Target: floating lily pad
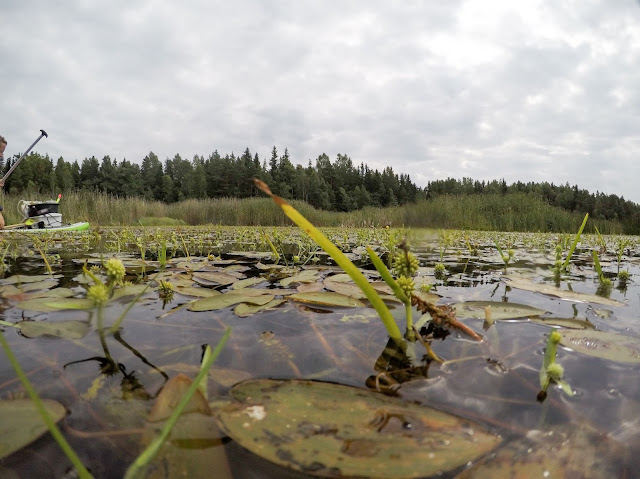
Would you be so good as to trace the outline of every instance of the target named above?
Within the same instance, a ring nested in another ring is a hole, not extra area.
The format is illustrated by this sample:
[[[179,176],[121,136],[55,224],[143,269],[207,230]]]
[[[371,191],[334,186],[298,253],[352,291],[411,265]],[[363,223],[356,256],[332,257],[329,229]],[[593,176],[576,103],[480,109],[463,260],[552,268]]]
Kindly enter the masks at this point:
[[[95,304],[93,300],[86,298],[64,298],[57,300],[49,299],[44,305],[54,309],[55,310],[62,310],[66,309],[73,310],[90,310],[95,308]]]
[[[332,292],[308,292],[306,293],[297,293],[289,296],[290,299],[300,302],[329,306],[352,307],[364,307],[366,304],[355,298],[338,293]]]
[[[596,295],[577,292],[566,290],[562,290],[551,284],[537,283],[525,278],[514,276],[505,276],[508,285],[514,288],[535,292],[571,301],[593,303],[611,306],[620,306],[625,304],[615,300]]]
[[[386,396],[370,391],[342,385],[302,380],[283,381],[271,380],[250,380],[235,385],[230,392],[234,400],[212,406],[222,428],[233,440],[256,455],[285,467],[310,474],[330,477],[409,478],[430,476],[454,470],[490,452],[501,442],[501,438],[484,430],[480,425],[433,409]]]
[[[233,290],[229,292],[195,301],[189,305],[188,309],[192,311],[208,311],[222,309],[232,305],[245,302],[252,304],[266,304],[272,300],[275,296],[268,290],[264,290],[247,288],[243,288],[239,290]]]
[[[546,318],[532,318],[531,321],[540,324],[547,326],[552,326],[573,329],[577,329],[581,330],[588,329],[595,329],[595,325],[587,320],[583,319],[575,318],[558,318],[552,317]]]
[[[590,330],[559,329],[562,336],[561,344],[577,352],[591,356],[614,361],[626,363],[640,363],[640,339],[636,337],[618,334],[613,332],[609,332]]]
[[[185,296],[202,297],[200,298],[210,297],[222,294],[221,292],[209,288],[199,287],[194,287],[191,286],[187,287],[177,287],[175,291]]]
[[[287,278],[282,279],[280,282],[281,286],[286,287],[294,283],[311,283],[316,282],[319,278],[317,270],[304,270]]]
[[[29,444],[41,436],[48,431],[47,427],[31,399],[16,399],[14,400],[0,400],[0,416],[2,419],[0,422],[0,459],[1,459]],[[53,421],[57,422],[65,416],[66,411],[63,405],[53,400],[43,399],[44,405]]]
[[[253,286],[260,283],[265,281],[265,279],[260,277],[250,277],[252,278],[248,278],[240,280],[232,284],[232,289],[240,289],[248,287]]]
[[[217,284],[222,286],[232,284],[239,280],[236,276],[230,274],[219,272],[198,272],[193,274],[193,280],[200,284],[206,285]]]
[[[26,275],[14,275],[7,278],[0,280],[0,284],[17,284],[36,283],[53,279],[61,278],[63,275],[32,275],[34,276]]]
[[[151,292],[155,289],[144,284],[130,284],[115,289],[113,292],[113,295],[111,299],[123,298],[136,296],[141,293],[145,292]]]
[[[281,304],[287,300],[281,298],[279,299],[273,299],[265,304],[261,305],[250,304],[242,303],[238,304],[234,309],[234,313],[238,316],[243,317],[247,317],[257,313],[261,311],[273,309]]]
[[[491,306],[491,312],[493,320],[504,320],[522,318],[526,318],[534,316],[538,316],[545,313],[545,311],[534,307],[522,304],[491,301],[468,301],[457,303],[453,305],[456,311],[456,317],[460,319],[485,319],[485,308]]]
[[[63,321],[21,321],[17,324],[20,328],[22,334],[27,337],[31,338],[45,336],[58,337],[68,339],[80,339],[86,336],[90,329],[90,325],[86,322],[77,320],[67,320]]]
[[[354,283],[342,282],[338,282],[328,279],[324,280],[324,285],[326,289],[348,296],[358,299],[364,299],[367,297],[362,290]]]

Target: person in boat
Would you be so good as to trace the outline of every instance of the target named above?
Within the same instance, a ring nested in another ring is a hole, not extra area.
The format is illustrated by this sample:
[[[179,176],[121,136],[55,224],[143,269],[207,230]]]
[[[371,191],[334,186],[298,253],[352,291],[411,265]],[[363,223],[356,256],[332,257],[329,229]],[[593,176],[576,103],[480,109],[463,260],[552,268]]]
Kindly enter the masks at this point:
[[[3,155],[7,144],[7,140],[2,136],[0,134],[0,161],[4,159]],[[4,229],[5,225],[5,221],[3,216],[2,213],[2,207],[0,204],[0,229]],[[4,188],[4,183],[2,179],[0,179],[0,188]]]

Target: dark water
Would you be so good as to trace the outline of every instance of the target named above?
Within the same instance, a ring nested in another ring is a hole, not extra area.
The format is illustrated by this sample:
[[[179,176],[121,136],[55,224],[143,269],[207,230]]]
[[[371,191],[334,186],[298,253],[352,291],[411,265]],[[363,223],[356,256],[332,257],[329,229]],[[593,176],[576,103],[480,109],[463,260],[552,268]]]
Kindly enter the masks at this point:
[[[75,319],[91,323],[91,333],[79,340],[46,337],[26,338],[16,328],[4,327],[4,334],[25,372],[43,398],[54,399],[65,405],[69,413],[60,424],[63,433],[95,477],[119,478],[141,450],[145,417],[166,379],[182,372],[194,377],[200,364],[203,344],[216,345],[229,325],[233,334],[214,366],[209,383],[209,396],[224,396],[231,385],[249,377],[306,378],[364,387],[389,337],[372,309],[312,307],[288,301],[273,311],[265,311],[249,317],[236,317],[232,307],[218,311],[194,312],[178,307],[195,298],[177,294],[166,306],[155,291],[145,295],[128,313],[118,336],[107,336],[103,347],[98,333],[96,312],[79,311],[36,312],[19,308],[18,298],[4,296],[0,319],[13,323],[26,319],[51,322]],[[626,451],[620,470],[625,474],[639,466],[636,452],[640,452],[640,387],[636,365],[592,357],[560,347],[557,357],[575,394],[570,398],[552,386],[545,402],[538,402],[539,372],[550,327],[524,319],[497,321],[486,333],[479,318],[463,321],[485,338],[477,343],[455,330],[448,336],[431,344],[435,352],[450,363],[428,365],[426,376],[399,385],[399,397],[479,421],[507,438],[517,438],[554,425],[587,425],[599,434],[623,445]],[[499,237],[502,242],[510,241],[516,254],[506,269],[489,235],[477,234],[477,254],[470,252],[461,234],[444,247],[441,237],[415,234],[410,244],[422,263],[419,275],[436,284],[431,290],[440,296],[440,304],[480,300],[524,304],[545,310],[544,317],[575,318],[590,321],[596,328],[638,338],[640,251],[631,243],[621,258],[621,266],[632,274],[626,289],[616,287],[617,257],[613,251],[599,255],[606,275],[615,279],[609,298],[622,302],[615,306],[572,301],[507,286],[505,274],[532,277],[538,282],[553,284],[554,237],[533,238],[522,235]],[[0,477],[74,477],[68,460],[48,434],[0,461]],[[228,454],[234,477],[305,477],[270,465],[239,447],[226,437],[219,441]],[[571,274],[562,283],[564,289],[594,294],[599,286],[590,255],[598,242],[585,239],[575,254]],[[53,249],[51,265],[61,287],[71,287],[80,298],[84,293],[79,260],[85,253]],[[38,254],[6,259],[5,280],[16,274],[41,274],[46,270]],[[24,396],[23,389],[5,355],[0,354],[0,399]],[[265,275],[267,282],[259,287],[281,288],[275,278],[256,268],[256,259],[237,254],[221,258],[245,266],[244,276]],[[111,325],[128,304],[126,300],[110,303],[105,311],[104,325]],[[440,280],[433,277],[434,264],[444,262],[448,273]],[[107,376],[101,369],[108,355],[119,365]],[[404,320],[403,307],[392,310],[400,325]],[[230,263],[211,260],[211,269],[227,267]],[[137,282],[140,272],[132,269],[127,279]],[[323,277],[336,272],[331,266],[321,271]],[[177,262],[170,266],[179,273]]]

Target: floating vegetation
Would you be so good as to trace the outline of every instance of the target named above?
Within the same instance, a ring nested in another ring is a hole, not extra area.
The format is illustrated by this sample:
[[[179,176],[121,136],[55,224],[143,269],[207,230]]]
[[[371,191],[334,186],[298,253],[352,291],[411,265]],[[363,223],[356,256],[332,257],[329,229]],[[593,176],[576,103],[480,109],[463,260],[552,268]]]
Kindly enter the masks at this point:
[[[635,371],[640,358],[637,316],[640,300],[634,278],[640,271],[638,238],[584,234],[586,217],[577,235],[506,233],[444,230],[427,232],[383,228],[317,229],[344,259],[337,261],[300,228],[197,227],[98,228],[87,233],[42,235],[36,248],[31,240],[1,238],[3,274],[0,280],[0,331],[63,437],[93,477],[172,475],[238,477],[249,471],[257,477],[320,476],[420,477],[439,474],[450,477],[499,477],[571,470],[575,476],[632,477],[638,464],[640,397]],[[68,477],[73,464],[56,445],[10,364],[0,362],[0,475]],[[235,331],[210,371],[202,370],[211,356],[205,345],[220,342],[230,326]],[[194,393],[168,434],[160,435],[186,390]],[[605,296],[598,291],[603,279],[618,279]],[[542,405],[535,400],[540,389],[549,395]],[[554,384],[576,393],[555,395]],[[497,262],[496,247],[504,248]]]

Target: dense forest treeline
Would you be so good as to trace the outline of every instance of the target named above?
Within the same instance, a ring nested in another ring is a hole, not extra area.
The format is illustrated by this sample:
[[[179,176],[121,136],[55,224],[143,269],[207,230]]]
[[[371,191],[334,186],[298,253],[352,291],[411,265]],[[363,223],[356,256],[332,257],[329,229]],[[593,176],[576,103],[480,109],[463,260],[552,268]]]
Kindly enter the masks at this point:
[[[123,198],[142,197],[148,200],[170,203],[191,199],[221,198],[225,197],[244,198],[263,196],[253,185],[251,178],[258,177],[267,183],[275,193],[285,198],[304,201],[319,209],[333,211],[352,211],[366,206],[383,207],[401,205],[424,198],[424,191],[413,183],[408,175],[396,174],[390,166],[380,172],[362,164],[355,166],[347,155],[339,154],[333,163],[325,153],[319,156],[313,166],[309,160],[308,166],[292,165],[287,148],[281,156],[274,145],[270,160],[261,162],[258,154],[253,155],[248,148],[237,158],[233,153],[222,156],[215,150],[208,158],[196,155],[191,161],[184,159],[178,154],[162,163],[152,151],[138,164],[125,160],[119,162],[105,155],[100,162],[94,157],[70,163],[60,158],[54,163],[49,157],[33,153],[26,157],[8,180],[5,187],[12,195],[24,191],[58,193],[82,189],[101,192]],[[15,157],[0,167],[6,172],[15,161]]]
[[[626,234],[640,234],[640,205],[613,194],[607,195],[600,192],[592,193],[575,185],[557,185],[546,182],[538,183],[530,182],[524,183],[520,181],[508,185],[504,179],[486,182],[468,178],[458,179],[448,178],[444,180],[436,180],[429,182],[426,188],[426,196],[431,199],[441,195],[482,195],[523,193],[540,199],[551,206],[557,207],[569,212],[588,213],[593,220],[606,220],[620,222]]]
[[[288,199],[305,202],[319,211],[353,212],[367,207],[384,208],[432,201],[445,196],[456,198],[525,195],[571,213],[590,214],[592,219],[618,223],[625,234],[640,234],[640,206],[616,195],[595,194],[568,184],[521,182],[507,184],[505,180],[480,181],[469,178],[436,180],[429,182],[425,188],[416,187],[408,175],[395,173],[390,166],[379,172],[362,163],[356,166],[347,155],[338,154],[334,162],[324,153],[305,167],[291,163],[287,148],[281,156],[274,145],[269,160],[262,160],[247,148],[240,157],[232,154],[220,155],[216,150],[206,158],[197,155],[190,161],[177,154],[163,163],[152,151],[138,164],[125,159],[119,162],[106,156],[99,160],[94,157],[68,162],[61,157],[56,161],[36,153],[29,154],[8,179],[4,189],[12,195],[35,195],[90,191],[122,198],[141,198],[145,200],[172,204],[192,199],[242,198],[263,197],[250,180],[255,176],[266,182],[275,193]],[[7,172],[17,159],[17,155],[0,164],[0,171]]]

